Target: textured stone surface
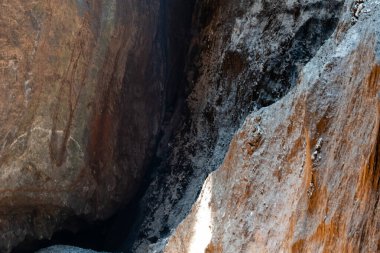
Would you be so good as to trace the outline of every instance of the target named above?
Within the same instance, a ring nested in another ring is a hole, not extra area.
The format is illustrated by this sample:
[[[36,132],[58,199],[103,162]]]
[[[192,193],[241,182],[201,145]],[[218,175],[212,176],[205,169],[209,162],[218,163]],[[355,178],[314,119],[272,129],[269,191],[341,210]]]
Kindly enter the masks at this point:
[[[49,238],[54,230],[62,228],[64,222],[76,215],[90,220],[107,218],[122,204],[126,203],[136,191],[163,121],[167,106],[175,100],[176,86],[167,91],[168,77],[172,78],[167,69],[168,62],[177,60],[181,52],[181,43],[177,44],[174,53],[166,50],[168,43],[165,31],[161,31],[164,19],[160,1],[122,0],[99,0],[39,1],[5,0],[0,3],[0,205],[0,251],[5,252],[26,238]]]
[[[92,250],[88,250],[75,247],[60,245],[56,245],[58,246],[53,246],[48,248],[37,251],[36,253],[107,253],[105,252],[97,252]]]
[[[378,207],[380,171],[379,163],[380,109],[380,3],[368,0],[357,22],[351,22],[351,0],[345,3],[343,15],[337,29],[315,56],[302,70],[296,87],[282,99],[274,104],[249,115],[230,143],[229,150],[220,168],[208,177],[199,196],[190,213],[170,238],[164,252],[331,252],[335,250],[346,252],[376,252],[380,250],[379,239],[380,212]]]
[[[182,42],[186,32],[178,20],[189,14],[184,10],[192,5],[168,0],[19,1],[2,1],[0,11],[0,120],[0,250],[5,252],[24,239],[49,238],[54,230],[60,229],[75,216],[91,220],[107,217],[133,196],[141,182],[145,167],[157,147],[150,184],[138,205],[134,224],[116,232],[126,236],[121,249],[136,252],[308,252],[328,252],[338,249],[347,252],[379,252],[379,135],[380,116],[379,87],[380,38],[379,3],[375,0],[366,0],[364,9],[358,1],[276,1],[198,0],[193,19],[193,38],[186,63],[187,91],[181,88]],[[44,252],[87,252],[70,246],[56,246]],[[182,103],[185,109],[180,129],[174,128],[180,121]],[[188,99],[182,101],[183,91]]]
[[[193,21],[193,37],[187,63],[187,77],[189,85],[189,92],[186,102],[187,112],[181,129],[176,132],[176,138],[170,143],[169,152],[158,156],[162,161],[149,187],[140,203],[139,216],[124,248],[129,248],[128,242],[134,242],[133,251],[142,252],[158,250],[165,244],[166,239],[188,213],[198,194],[207,175],[221,164],[233,135],[247,115],[251,112],[276,101],[288,92],[290,88],[296,85],[300,70],[316,53],[325,40],[333,33],[342,11],[343,1],[246,1],[215,0],[211,1],[197,1]]]

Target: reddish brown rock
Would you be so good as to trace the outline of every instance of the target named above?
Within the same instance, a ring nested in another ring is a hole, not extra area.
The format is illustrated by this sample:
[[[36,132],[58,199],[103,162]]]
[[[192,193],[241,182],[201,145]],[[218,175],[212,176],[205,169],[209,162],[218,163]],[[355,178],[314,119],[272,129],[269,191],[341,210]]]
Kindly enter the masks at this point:
[[[161,23],[160,1],[152,1],[148,4],[139,0],[104,0],[37,1],[5,0],[0,3],[0,205],[0,252],[6,252],[26,238],[49,238],[54,230],[61,229],[65,222],[76,215],[89,220],[108,218],[122,203],[127,202],[134,194],[144,172],[145,165],[160,129],[168,99],[173,100],[173,95],[166,95],[167,63],[171,60],[163,59],[165,41],[158,35]],[[174,57],[169,53],[165,57]]]
[[[330,252],[380,252],[380,214],[378,205],[380,172],[379,158],[380,122],[380,5],[374,1],[366,1],[367,11],[361,14],[356,24],[351,24],[350,2],[345,4],[345,12],[335,32],[314,57],[302,70],[299,80],[299,85],[281,100],[250,115],[231,141],[228,152],[221,167],[207,178],[200,195],[189,214],[169,239],[165,252]],[[260,129],[260,141],[256,141]]]

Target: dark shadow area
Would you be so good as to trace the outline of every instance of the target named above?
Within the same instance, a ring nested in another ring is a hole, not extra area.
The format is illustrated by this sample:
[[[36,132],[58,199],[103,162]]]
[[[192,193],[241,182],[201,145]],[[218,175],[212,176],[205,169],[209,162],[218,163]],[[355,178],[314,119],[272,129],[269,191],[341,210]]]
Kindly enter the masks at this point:
[[[136,200],[132,201],[128,206],[118,211],[114,216],[107,220],[93,223],[88,223],[80,219],[74,220],[69,224],[64,225],[70,228],[57,232],[53,235],[51,239],[35,240],[28,238],[21,244],[16,247],[11,253],[28,253],[37,251],[37,250],[56,245],[66,245],[99,251],[104,251],[111,252],[115,251],[120,252],[122,246],[125,242],[125,234],[129,227],[131,227],[137,214],[136,202],[141,195],[141,193],[136,196]],[[77,228],[76,232],[73,228]]]
[[[11,252],[16,253],[28,253],[33,252],[37,250],[51,246],[60,244],[74,246],[88,249],[99,250],[104,250],[104,239],[107,234],[107,224],[110,222],[108,221],[97,224],[89,225],[82,225],[87,228],[81,230],[76,233],[68,230],[61,231],[54,234],[52,238],[48,241],[47,239],[38,241],[25,239],[27,240],[22,243]]]

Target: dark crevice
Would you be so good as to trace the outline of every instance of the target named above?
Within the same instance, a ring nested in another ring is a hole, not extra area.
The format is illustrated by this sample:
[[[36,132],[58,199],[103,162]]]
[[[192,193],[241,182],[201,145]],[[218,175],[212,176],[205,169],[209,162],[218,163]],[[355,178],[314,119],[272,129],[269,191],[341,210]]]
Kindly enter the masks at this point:
[[[96,250],[104,250],[105,237],[108,233],[107,228],[107,222],[98,222],[95,224],[88,224],[83,220],[76,218],[71,223],[76,222],[75,226],[81,228],[77,231],[70,229],[65,229],[54,234],[51,239],[46,239],[37,241],[32,238],[26,238],[24,242],[17,246],[12,252],[15,253],[28,253],[36,251],[36,250],[54,245],[58,245],[62,244],[67,245],[74,245],[78,247],[86,248]]]

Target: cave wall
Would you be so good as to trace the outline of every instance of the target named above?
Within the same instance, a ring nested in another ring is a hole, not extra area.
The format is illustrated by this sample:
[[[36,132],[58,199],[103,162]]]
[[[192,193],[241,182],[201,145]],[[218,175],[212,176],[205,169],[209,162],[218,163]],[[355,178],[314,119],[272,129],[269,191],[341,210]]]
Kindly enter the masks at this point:
[[[3,123],[0,128],[0,250],[6,252],[24,239],[49,238],[54,231],[64,228],[74,216],[90,221],[108,217],[139,193],[132,224],[114,232],[124,236],[122,245],[114,245],[121,250],[136,252],[297,252],[342,250],[349,252],[375,252],[379,250],[378,219],[379,151],[379,4],[373,0],[367,0],[365,8],[360,14],[354,1],[273,1],[197,0],[192,16],[193,3],[172,0],[50,1],[16,1],[2,2],[0,21],[4,28],[1,34],[0,116]],[[49,250],[69,251],[73,249],[58,246]],[[191,36],[189,51],[185,54],[190,30]]]
[[[144,175],[146,165],[160,135],[162,123],[166,116],[167,108],[175,106],[179,84],[173,81],[179,78],[169,72],[178,73],[183,66],[181,58],[185,47],[181,37],[168,39],[167,22],[165,11],[168,5],[165,1],[117,0],[21,1],[5,0],[0,3],[0,72],[0,199],[0,252],[7,252],[20,242],[27,240],[49,238],[54,231],[66,228],[74,216],[89,221],[107,218],[134,196]],[[172,62],[176,62],[175,69],[168,69]],[[168,50],[169,45],[176,50]]]

